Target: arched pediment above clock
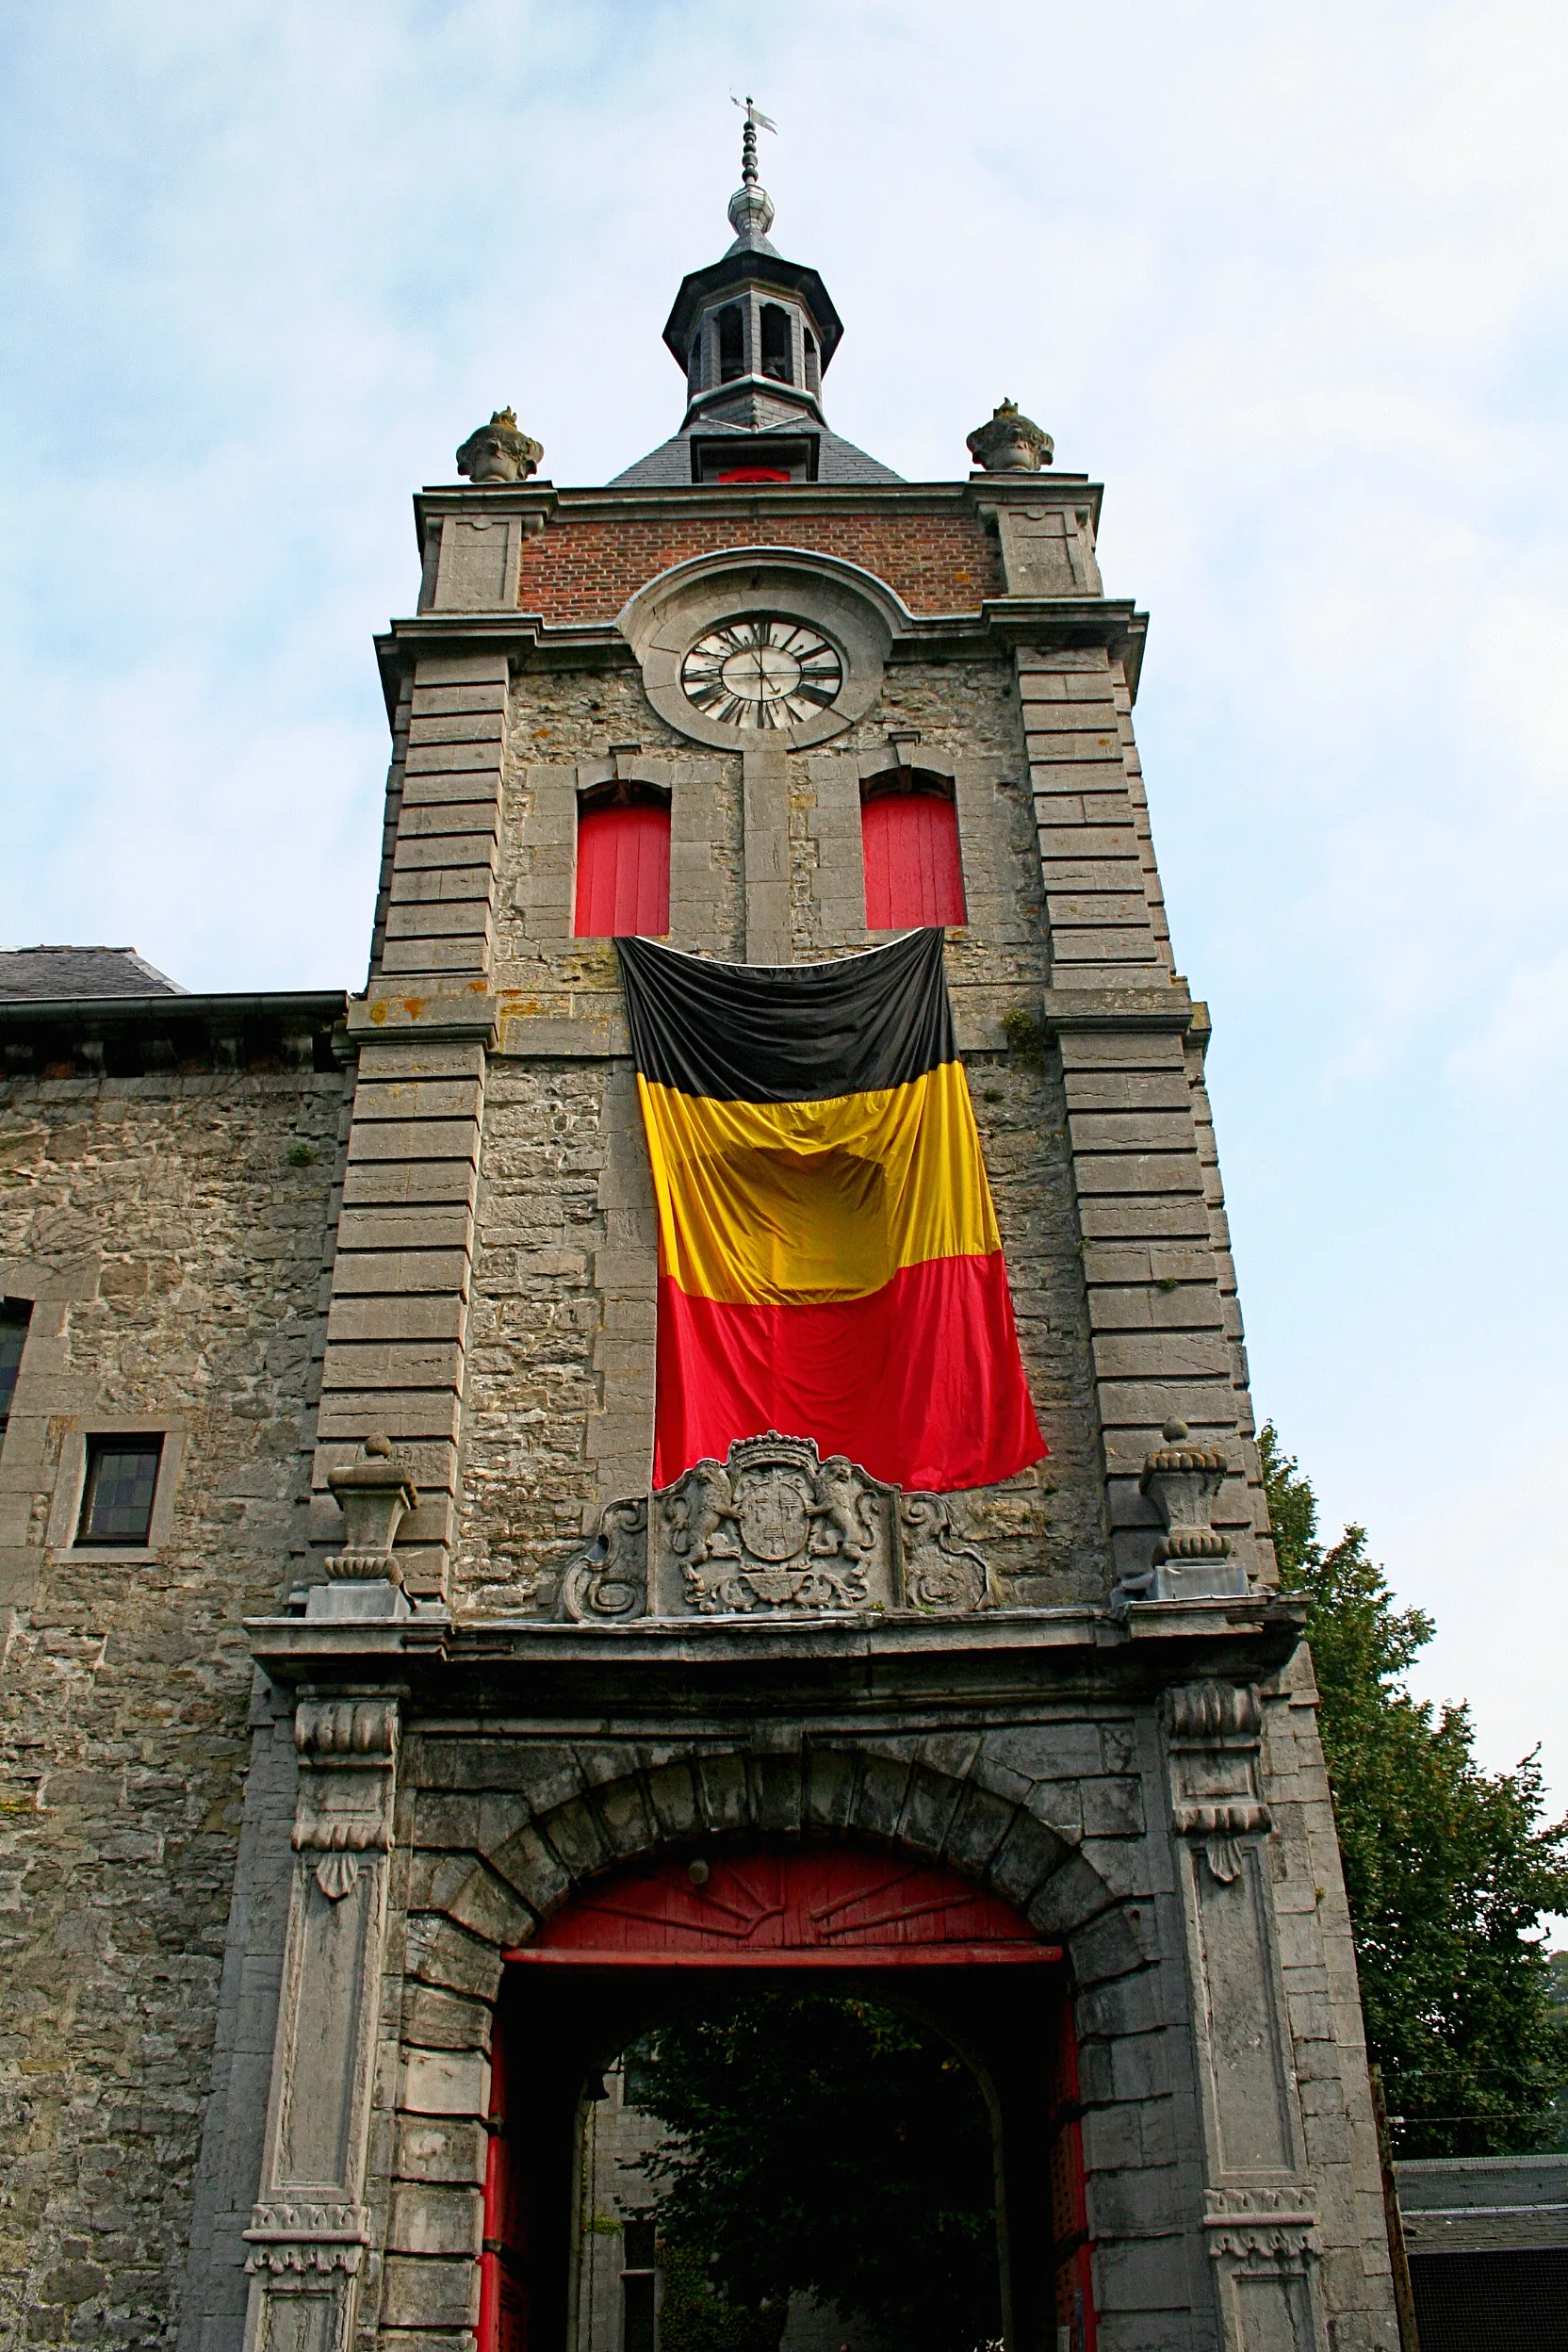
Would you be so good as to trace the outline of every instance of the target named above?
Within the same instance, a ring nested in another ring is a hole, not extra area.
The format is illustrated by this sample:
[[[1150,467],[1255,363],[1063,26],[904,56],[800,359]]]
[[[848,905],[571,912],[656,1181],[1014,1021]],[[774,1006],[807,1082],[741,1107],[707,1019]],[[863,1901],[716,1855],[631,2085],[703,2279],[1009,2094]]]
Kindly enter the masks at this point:
[[[863,716],[877,697],[891,645],[910,628],[910,615],[899,597],[874,575],[842,560],[791,548],[745,547],[713,551],[673,567],[638,591],[617,617],[616,626],[633,648],[652,707],[675,728],[705,745],[734,751],[767,740],[798,749],[824,743]]]

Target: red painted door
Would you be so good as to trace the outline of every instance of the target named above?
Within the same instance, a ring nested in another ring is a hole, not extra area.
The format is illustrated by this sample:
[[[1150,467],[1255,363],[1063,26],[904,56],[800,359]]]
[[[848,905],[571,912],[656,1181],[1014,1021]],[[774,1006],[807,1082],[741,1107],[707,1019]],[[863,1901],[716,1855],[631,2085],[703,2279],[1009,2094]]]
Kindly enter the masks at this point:
[[[480,2312],[477,2335],[479,2352],[529,2352],[528,2299],[529,2220],[525,2178],[514,2142],[508,2095],[508,2035],[498,2027],[493,2038],[490,2117],[484,2188]]]
[[[551,2352],[566,2323],[560,2285],[569,2261],[571,2130],[585,2069],[601,2066],[618,2033],[632,2040],[659,2015],[656,1970],[678,1971],[689,1997],[694,1971],[714,1969],[713,1992],[744,1982],[749,1971],[855,1969],[859,1992],[894,1968],[900,1994],[940,2031],[956,2028],[995,2086],[1017,2344],[1095,2352],[1095,2321],[1071,2007],[1059,1949],[1041,1943],[1013,1907],[942,1866],[868,1843],[776,1841],[725,1845],[605,1873],[548,1920],[533,1943],[509,1952],[512,1994],[497,2018],[496,2120],[486,2188],[480,2352]],[[507,2049],[527,2079],[528,2115],[519,2122],[509,2112]]]
[[[825,1845],[728,1852],[719,1847],[703,1858],[661,1861],[593,1885],[546,1926],[536,1943],[508,1956],[580,1965],[812,1965],[890,1966],[999,1960],[1037,1963],[1058,1961],[1059,1952],[1039,1942],[1014,1909],[947,1870],[871,1849]]]

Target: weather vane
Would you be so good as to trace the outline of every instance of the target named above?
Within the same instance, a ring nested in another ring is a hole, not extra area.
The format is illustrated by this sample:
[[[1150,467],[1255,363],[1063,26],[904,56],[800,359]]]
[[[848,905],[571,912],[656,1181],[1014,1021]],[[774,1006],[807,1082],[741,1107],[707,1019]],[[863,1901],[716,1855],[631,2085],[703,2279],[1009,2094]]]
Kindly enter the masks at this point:
[[[731,101],[739,107],[743,107],[745,122],[743,137],[743,182],[747,187],[755,186],[758,180],[756,130],[760,127],[776,134],[777,126],[774,121],[756,107],[749,94],[743,100],[731,93]]]

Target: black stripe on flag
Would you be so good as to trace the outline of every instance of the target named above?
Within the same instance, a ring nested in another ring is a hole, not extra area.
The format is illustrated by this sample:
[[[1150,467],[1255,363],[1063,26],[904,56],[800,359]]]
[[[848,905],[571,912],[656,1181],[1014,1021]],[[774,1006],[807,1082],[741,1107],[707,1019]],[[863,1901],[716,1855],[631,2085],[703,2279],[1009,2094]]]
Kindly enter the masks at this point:
[[[695,1096],[759,1102],[812,1101],[897,1086],[957,1057],[942,956],[943,932],[917,931],[884,948],[817,965],[770,967],[714,962],[680,954],[642,939],[617,939],[635,1058],[645,1078]]]

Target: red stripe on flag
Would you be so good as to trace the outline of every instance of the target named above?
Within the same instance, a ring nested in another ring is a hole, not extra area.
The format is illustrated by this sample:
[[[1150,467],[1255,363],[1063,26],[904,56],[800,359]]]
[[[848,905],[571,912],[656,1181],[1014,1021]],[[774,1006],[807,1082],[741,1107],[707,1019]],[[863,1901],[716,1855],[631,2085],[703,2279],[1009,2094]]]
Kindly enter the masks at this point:
[[[880,1290],[861,1298],[820,1304],[738,1304],[688,1296],[667,1276],[659,1281],[657,1415],[653,1484],[662,1488],[705,1457],[724,1462],[731,1443],[770,1429],[815,1440],[821,1454],[841,1453],[874,1476],[913,1490],[944,1492],[1004,1480],[1047,1453],[1023,1378],[1003,1255],[999,1252],[930,1260],[903,1269]]]

